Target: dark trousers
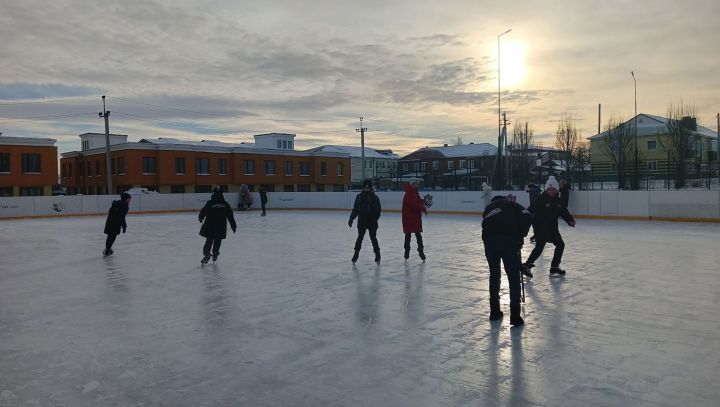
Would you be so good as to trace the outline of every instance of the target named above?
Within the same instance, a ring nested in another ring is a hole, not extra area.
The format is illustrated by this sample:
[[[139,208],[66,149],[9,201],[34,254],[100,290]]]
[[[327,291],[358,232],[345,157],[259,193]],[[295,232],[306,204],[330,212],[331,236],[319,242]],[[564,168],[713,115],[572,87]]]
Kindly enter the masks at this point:
[[[544,249],[545,245],[549,242],[555,244],[555,249],[553,257],[551,263],[551,267],[559,267],[561,261],[565,246],[563,239],[559,236],[558,236],[552,240],[544,240],[536,239],[536,243],[535,247],[532,251],[527,261],[529,263],[534,263],[541,254]]]
[[[518,245],[510,239],[498,237],[484,242],[485,254],[490,270],[489,290],[491,311],[500,311],[500,300],[499,293],[500,289],[501,271],[501,261],[502,261],[508,280],[510,292],[510,302],[511,314],[519,316],[520,304],[520,273],[521,257]]]
[[[262,214],[265,215],[266,213],[266,202],[261,202]]]
[[[418,232],[415,233],[418,249],[418,251],[423,251],[424,247],[423,241],[422,234]],[[410,246],[412,235],[412,233],[405,233],[405,237],[404,246],[405,250],[408,251],[410,250]]]
[[[107,235],[106,244],[106,249],[111,249],[114,242],[116,240],[117,234],[109,234]]]
[[[205,243],[203,247],[203,253],[205,257],[209,257],[211,252],[211,247],[212,249],[212,254],[215,255],[219,255],[219,250],[221,245],[222,239],[216,238],[218,239],[208,238],[207,238]]]
[[[361,248],[365,233],[369,230],[369,234],[372,244],[374,253],[379,253],[380,249],[378,241],[376,235],[377,227],[358,227],[358,236],[355,245],[354,250],[358,252]]]

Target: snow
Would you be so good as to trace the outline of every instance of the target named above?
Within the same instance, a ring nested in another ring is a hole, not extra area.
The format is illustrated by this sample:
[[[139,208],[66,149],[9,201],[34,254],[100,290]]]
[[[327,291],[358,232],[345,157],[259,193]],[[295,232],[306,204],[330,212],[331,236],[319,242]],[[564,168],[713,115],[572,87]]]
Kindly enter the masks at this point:
[[[200,267],[202,241],[196,214],[129,215],[127,234],[118,236],[113,257],[102,258],[104,217],[86,217],[0,221],[0,406],[86,406],[157,405],[180,406],[242,405],[255,406],[349,406],[590,405],[715,406],[720,393],[715,383],[720,366],[720,284],[717,279],[719,224],[579,220],[576,229],[560,226],[566,242],[565,279],[546,276],[553,247],[547,247],[535,270],[535,280],[526,283],[525,327],[509,328],[507,315],[500,325],[488,322],[488,273],[480,237],[480,217],[429,214],[424,220],[427,265],[420,262],[414,250],[407,265],[402,259],[402,237],[399,214],[383,214],[378,234],[384,260],[376,267],[367,236],[357,267],[350,263],[356,230],[347,227],[348,212],[270,211],[263,219],[257,211],[235,213],[240,230],[223,243],[218,264]],[[504,276],[501,291],[504,311],[509,311],[507,285]],[[525,258],[532,246],[523,248]]]

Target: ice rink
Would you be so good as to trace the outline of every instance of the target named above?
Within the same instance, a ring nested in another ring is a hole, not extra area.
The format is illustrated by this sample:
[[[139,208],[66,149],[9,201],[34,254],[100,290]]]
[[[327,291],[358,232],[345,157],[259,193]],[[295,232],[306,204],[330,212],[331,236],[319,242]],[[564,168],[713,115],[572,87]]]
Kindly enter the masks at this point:
[[[503,322],[488,322],[488,271],[482,250],[480,217],[430,214],[424,221],[427,264],[421,264],[413,247],[409,263],[403,262],[400,214],[383,214],[378,234],[384,260],[376,266],[368,238],[355,268],[350,261],[356,230],[347,227],[348,212],[271,211],[263,219],[258,212],[235,212],[240,230],[223,242],[219,263],[203,267],[197,214],[133,215],[131,205],[127,234],[118,236],[113,257],[102,258],[104,216],[0,221],[0,406],[587,406],[716,406],[720,397],[720,328],[720,224],[579,220],[575,229],[560,225],[567,245],[563,266],[569,272],[565,278],[548,278],[551,244],[537,263],[534,281],[526,283],[525,327],[509,328],[507,278],[502,279]],[[525,244],[524,259],[532,247]]]

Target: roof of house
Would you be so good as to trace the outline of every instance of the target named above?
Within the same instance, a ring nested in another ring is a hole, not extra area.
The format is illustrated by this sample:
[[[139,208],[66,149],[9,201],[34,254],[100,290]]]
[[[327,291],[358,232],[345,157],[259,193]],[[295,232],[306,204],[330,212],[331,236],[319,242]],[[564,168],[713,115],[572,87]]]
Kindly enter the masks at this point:
[[[42,138],[20,137],[16,137],[0,136],[0,144],[5,145],[17,145],[40,146],[54,146],[57,140],[49,138]]]
[[[330,152],[348,154],[352,157],[362,157],[362,147],[352,146],[330,145],[324,145],[326,146],[317,147],[309,150],[309,151],[326,152]],[[365,147],[365,157],[368,158],[396,159],[400,156],[392,152],[386,153],[373,148]]]
[[[443,157],[449,158],[466,157],[488,156],[495,155],[498,149],[494,145],[487,143],[482,143],[476,144],[472,143],[468,144],[453,146],[431,147],[426,147],[418,150],[402,158],[424,152],[430,152],[438,154]]]
[[[624,124],[634,126],[637,119],[637,132],[638,136],[653,136],[659,134],[667,134],[667,124],[670,119],[660,116],[641,113],[623,123]],[[718,134],[714,131],[698,124],[697,127],[697,134],[704,137],[716,138]],[[599,139],[605,137],[607,134],[607,130],[586,138],[589,140]]]

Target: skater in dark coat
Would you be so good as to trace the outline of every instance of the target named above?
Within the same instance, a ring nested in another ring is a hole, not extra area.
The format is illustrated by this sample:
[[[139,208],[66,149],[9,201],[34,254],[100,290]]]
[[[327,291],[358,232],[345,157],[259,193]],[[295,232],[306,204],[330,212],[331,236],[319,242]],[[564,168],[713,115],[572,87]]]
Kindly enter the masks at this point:
[[[211,255],[211,247],[213,261],[217,260],[222,240],[226,238],[227,230],[227,223],[228,221],[234,234],[237,227],[231,206],[225,201],[221,187],[216,187],[213,191],[211,198],[200,211],[199,216],[199,221],[203,224],[199,234],[207,239],[203,248],[203,255],[202,264],[208,263]]]
[[[520,314],[520,293],[521,289],[520,280],[521,257],[520,250],[531,225],[531,215],[523,206],[514,202],[512,197],[496,196],[486,208],[483,215],[482,230],[482,237],[484,244],[485,254],[490,270],[489,292],[490,300],[490,320],[494,321],[502,318],[503,314],[500,309],[500,265],[502,261],[508,279],[510,294],[511,325],[522,325],[524,321]]]
[[[263,187],[261,186],[259,190],[262,212],[261,216],[266,216],[266,207],[268,200],[267,194],[267,190]]]
[[[369,233],[375,255],[375,260],[378,264],[381,260],[380,249],[376,234],[378,227],[378,221],[381,215],[381,207],[379,197],[372,191],[372,182],[366,179],[363,183],[363,191],[357,195],[353,207],[348,224],[351,228],[355,218],[358,218],[357,228],[358,234],[354,249],[354,254],[352,258],[353,264],[357,261],[365,233],[369,230]]]
[[[570,227],[575,227],[575,221],[567,209],[558,196],[558,192],[559,185],[553,176],[550,176],[546,186],[546,191],[535,201],[529,206],[528,210],[533,216],[533,226],[536,244],[528,259],[523,265],[523,274],[531,278],[533,274],[529,271],[534,265],[535,260],[540,256],[544,248],[545,244],[549,242],[555,245],[554,255],[551,262],[550,274],[565,275],[566,271],[559,267],[562,259],[565,245],[558,228],[558,218],[562,217]]]
[[[120,195],[121,200],[113,201],[108,213],[104,230],[104,232],[107,236],[105,248],[103,253],[106,257],[113,254],[112,246],[120,232],[125,233],[127,228],[125,217],[129,210],[129,204],[131,200],[131,195],[125,192]]]
[[[410,245],[412,234],[415,234],[418,248],[418,254],[424,263],[426,257],[424,253],[424,246],[422,236],[422,215],[423,211],[427,216],[427,211],[424,200],[420,196],[418,191],[419,183],[416,181],[404,185],[404,196],[402,206],[402,219],[403,231],[405,235],[404,248],[404,259],[409,259]]]
[[[559,189],[560,197],[560,198],[564,206],[567,208],[569,207],[570,184],[565,180],[561,180]]]

